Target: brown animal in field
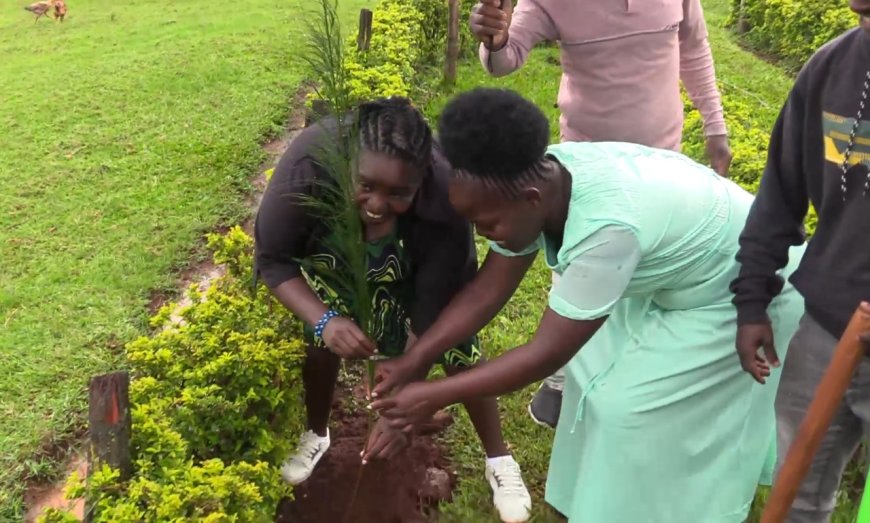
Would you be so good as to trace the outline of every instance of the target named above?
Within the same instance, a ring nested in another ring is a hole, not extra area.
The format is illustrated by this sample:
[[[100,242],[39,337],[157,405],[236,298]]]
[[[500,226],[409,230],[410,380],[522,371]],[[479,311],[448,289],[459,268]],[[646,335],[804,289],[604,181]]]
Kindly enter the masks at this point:
[[[32,4],[28,6],[24,7],[25,10],[31,12],[36,15],[36,22],[41,17],[47,14],[51,10],[52,6],[49,1],[41,1]]]
[[[54,8],[54,13],[53,13],[55,20],[60,20],[62,23],[67,12],[67,6],[64,0],[53,0]]]
[[[65,16],[67,12],[67,7],[64,0],[43,0],[24,7],[24,9],[35,14],[36,16],[36,21],[38,21],[40,17],[47,16],[50,11],[54,19],[63,22]]]

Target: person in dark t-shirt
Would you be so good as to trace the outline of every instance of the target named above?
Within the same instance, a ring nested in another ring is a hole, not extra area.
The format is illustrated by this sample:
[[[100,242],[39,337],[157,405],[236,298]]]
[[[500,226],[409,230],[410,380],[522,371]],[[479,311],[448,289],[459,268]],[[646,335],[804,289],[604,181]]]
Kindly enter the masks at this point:
[[[375,354],[399,356],[432,324],[449,301],[477,273],[477,259],[471,225],[451,208],[447,193],[447,180],[451,170],[421,113],[404,98],[388,98],[362,104],[350,116],[357,119],[360,143],[354,182],[355,198],[364,227],[372,310],[370,337],[360,329],[347,310],[353,310],[330,277],[340,260],[328,247],[331,231],[297,195],[317,196],[330,179],[319,156],[328,140],[343,140],[336,118],[328,116],[296,137],[280,160],[266,190],[255,223],[255,277],[262,279],[279,301],[302,320],[308,346],[303,373],[309,430],[303,434],[296,452],[285,461],[281,475],[294,485],[307,479],[330,445],[328,422],[340,358],[367,358]],[[494,493],[494,504],[505,521],[525,521],[529,517],[530,497],[522,479],[520,468],[508,451],[502,437],[496,398],[483,398],[465,404],[486,451],[486,474]],[[378,421],[363,459],[390,457],[407,446],[407,436]],[[440,361],[449,375],[480,362],[482,358],[476,335],[445,353]]]
[[[870,0],[851,0],[851,9],[860,16],[860,26],[848,31],[820,48],[802,69],[772,131],[767,162],[758,193],[742,233],[737,258],[742,268],[731,285],[738,316],[737,348],[744,369],[759,381],[782,359],[781,379],[776,398],[777,466],[779,470],[839,341],[855,309],[870,299],[870,76]],[[863,360],[855,374],[794,501],[786,521],[790,523],[828,522],[834,509],[840,477],[863,436],[870,437],[870,359]],[[789,279],[804,299],[805,313],[796,334],[790,339],[774,339],[769,313],[776,308],[770,301],[780,293],[785,282],[779,271],[787,262],[789,249],[804,242],[803,222],[812,203],[819,220],[799,266]]]

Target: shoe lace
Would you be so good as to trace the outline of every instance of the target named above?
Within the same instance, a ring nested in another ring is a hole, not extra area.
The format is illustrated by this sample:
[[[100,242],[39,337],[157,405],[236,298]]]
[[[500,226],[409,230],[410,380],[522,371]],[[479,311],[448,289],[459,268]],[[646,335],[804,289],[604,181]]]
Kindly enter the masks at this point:
[[[307,435],[303,437],[298,448],[296,455],[292,457],[293,461],[300,462],[304,462],[303,457],[310,461],[321,451],[322,443],[315,438]]]
[[[506,462],[497,469],[493,471],[493,476],[501,490],[507,494],[521,494],[525,492],[525,486],[522,479],[520,469],[516,463]]]

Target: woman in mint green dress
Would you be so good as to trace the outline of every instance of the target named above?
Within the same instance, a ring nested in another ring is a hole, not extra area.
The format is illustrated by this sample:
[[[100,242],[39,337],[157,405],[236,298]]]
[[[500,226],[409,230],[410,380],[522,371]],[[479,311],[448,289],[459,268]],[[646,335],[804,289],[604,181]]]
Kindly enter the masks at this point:
[[[735,349],[736,316],[728,286],[739,270],[735,258],[738,238],[754,197],[729,180],[677,153],[624,143],[566,143],[547,147],[550,126],[536,106],[508,90],[479,89],[455,97],[440,116],[440,142],[456,171],[450,186],[450,201],[492,245],[478,276],[457,295],[435,323],[404,356],[383,366],[375,408],[396,427],[414,426],[440,408],[469,398],[507,393],[542,379],[567,363],[564,399],[547,477],[546,500],[574,523],[737,523],[745,520],[758,483],[771,481],[775,438],[774,398],[779,371],[763,362],[764,385],[742,370]],[[414,382],[412,377],[436,361],[439,355],[490,321],[510,298],[540,250],[558,277],[537,330],[525,344],[463,374],[435,381]],[[791,338],[803,308],[799,295],[788,284],[770,308],[777,341]],[[794,249],[788,271],[795,267],[803,250]]]

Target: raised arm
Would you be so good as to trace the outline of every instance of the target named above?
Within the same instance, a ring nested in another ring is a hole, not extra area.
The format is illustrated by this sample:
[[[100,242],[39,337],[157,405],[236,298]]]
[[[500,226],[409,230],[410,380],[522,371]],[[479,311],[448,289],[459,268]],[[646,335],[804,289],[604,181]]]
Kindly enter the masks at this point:
[[[430,368],[446,351],[473,336],[489,323],[504,306],[512,296],[535,259],[535,253],[518,256],[506,256],[490,250],[475,278],[456,294],[434,322],[408,351],[404,356],[392,362],[382,363],[381,380],[374,389],[375,396],[382,395],[413,380],[424,378]]]
[[[544,40],[558,40],[558,35],[555,25],[549,15],[536,0],[520,0],[514,10],[511,0],[480,0],[473,10],[470,21],[471,30],[481,42],[479,53],[480,60],[486,71],[496,77],[505,76],[520,68],[525,62],[531,49],[538,43]]]
[[[576,247],[573,253],[568,255],[574,258],[550,293],[549,304],[533,337],[529,342],[481,365],[445,379],[422,383],[413,383],[398,392],[395,397],[377,401],[373,405],[399,429],[420,422],[440,407],[474,398],[505,394],[544,378],[567,363],[599,329],[627,289],[641,256],[640,246],[634,233],[620,227],[603,229]]]
[[[522,256],[505,256],[490,250],[477,276],[456,295],[434,323],[418,340],[409,353],[418,366],[427,368],[436,362],[446,350],[466,340],[478,332],[490,322],[504,306],[515,292],[535,258],[535,253]]]

